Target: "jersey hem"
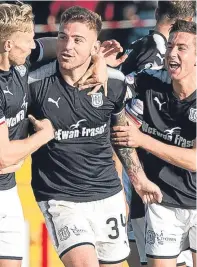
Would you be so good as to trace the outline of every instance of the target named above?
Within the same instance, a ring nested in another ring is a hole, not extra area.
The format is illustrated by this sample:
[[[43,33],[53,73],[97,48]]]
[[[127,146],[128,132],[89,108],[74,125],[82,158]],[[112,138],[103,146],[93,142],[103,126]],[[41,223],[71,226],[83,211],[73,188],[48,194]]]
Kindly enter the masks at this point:
[[[3,191],[11,189],[15,187],[16,185],[16,181],[14,184],[3,186],[0,185],[0,191]]]
[[[42,196],[36,193],[36,191],[34,191],[34,195],[37,202],[44,201],[48,201],[52,199],[59,201],[67,201],[79,203],[86,202],[90,202],[97,201],[105,199],[109,197],[111,197],[122,191],[122,187],[120,185],[116,190],[107,194],[95,194],[94,196],[88,197],[79,197],[75,196],[69,197],[65,194],[65,196],[58,196],[58,194],[50,194],[47,196]]]
[[[159,204],[162,206],[165,206],[174,208],[189,209],[196,209],[196,205],[192,206],[188,206],[183,204],[177,204],[165,202],[161,201],[163,202]]]

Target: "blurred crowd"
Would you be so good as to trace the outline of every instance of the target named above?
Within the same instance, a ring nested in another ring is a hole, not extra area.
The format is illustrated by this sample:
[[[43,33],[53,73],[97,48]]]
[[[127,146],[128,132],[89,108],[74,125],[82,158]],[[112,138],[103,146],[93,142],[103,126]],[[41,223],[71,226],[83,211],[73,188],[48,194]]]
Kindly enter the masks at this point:
[[[34,14],[36,14],[35,19],[35,24],[43,24],[47,25],[46,31],[52,32],[56,30],[55,24],[59,22],[62,12],[66,9],[74,5],[82,6],[96,12],[101,15],[103,21],[108,21],[135,20],[154,19],[154,10],[157,5],[157,1],[79,1],[28,1],[28,3],[32,5]],[[147,34],[149,29],[139,27],[141,28],[119,29],[111,29],[103,31],[100,37],[101,41],[108,39],[115,39],[122,42],[123,47],[127,47],[129,43]]]

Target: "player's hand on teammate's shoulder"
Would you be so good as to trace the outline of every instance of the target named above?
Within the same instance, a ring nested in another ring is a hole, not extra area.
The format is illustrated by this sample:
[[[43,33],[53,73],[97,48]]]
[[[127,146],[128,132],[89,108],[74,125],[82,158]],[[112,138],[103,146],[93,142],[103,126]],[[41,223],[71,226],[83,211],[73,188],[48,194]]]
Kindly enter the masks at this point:
[[[33,125],[34,129],[37,133],[39,131],[44,131],[47,142],[53,139],[54,138],[55,130],[53,127],[53,126],[50,120],[46,119],[46,118],[41,120],[37,120],[34,116],[30,115],[28,115],[28,117],[30,121]]]
[[[105,58],[106,62],[106,64],[110,66],[111,67],[117,67],[123,63],[127,58],[128,56],[127,54],[123,54],[121,57],[117,58],[119,53],[121,53],[123,52],[123,48],[122,47],[118,41],[111,39],[113,40],[108,40],[103,42],[101,45],[100,50],[99,52],[102,53],[104,58]]]
[[[77,83],[77,86],[82,90],[84,89],[93,87],[93,89],[90,94],[94,94],[95,93],[99,90],[102,85],[104,88],[105,95],[107,95],[107,83],[108,79],[107,66],[104,58],[101,53],[100,55],[99,53],[93,56],[92,57],[92,64],[87,71],[81,78]]]

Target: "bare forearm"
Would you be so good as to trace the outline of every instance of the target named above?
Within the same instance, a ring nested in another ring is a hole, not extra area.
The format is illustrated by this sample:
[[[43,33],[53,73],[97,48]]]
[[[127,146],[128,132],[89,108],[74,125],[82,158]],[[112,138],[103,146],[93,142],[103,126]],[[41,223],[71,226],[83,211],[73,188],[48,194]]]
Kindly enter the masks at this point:
[[[126,147],[120,147],[114,146],[114,149],[127,173],[130,179],[131,183],[136,184],[138,183],[140,179],[142,179],[146,178],[146,176],[143,170],[137,154],[134,148]],[[124,109],[121,113],[117,114],[114,116],[112,116],[112,122],[114,126],[122,126],[126,125],[125,113]]]
[[[10,141],[4,148],[3,145],[0,149],[0,168],[5,168],[12,165],[17,163],[25,158],[30,154],[31,154],[38,149],[47,142],[46,139],[44,132],[41,131],[23,140],[16,140]]]
[[[159,141],[147,135],[143,134],[143,141],[141,147],[147,151],[164,160],[168,162],[173,165],[186,169],[190,171],[196,171],[196,149],[194,148],[191,149],[172,146]]]

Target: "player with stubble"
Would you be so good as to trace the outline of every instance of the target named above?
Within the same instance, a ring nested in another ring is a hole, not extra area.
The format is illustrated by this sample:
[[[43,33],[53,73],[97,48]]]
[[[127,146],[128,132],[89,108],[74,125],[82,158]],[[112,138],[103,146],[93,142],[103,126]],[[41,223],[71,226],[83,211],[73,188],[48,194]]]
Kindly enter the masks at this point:
[[[110,140],[110,126],[112,114],[119,114],[124,108],[124,100],[126,91],[125,84],[119,71],[114,71],[114,78],[108,80],[107,96],[102,86],[97,94],[91,93],[92,88],[80,91],[76,86],[77,82],[84,74],[91,63],[91,56],[98,54],[99,47],[98,36],[101,30],[102,24],[100,17],[95,13],[81,7],[74,7],[67,10],[62,14],[57,44],[57,61],[47,67],[52,69],[46,73],[46,77],[30,84],[30,112],[39,119],[46,117],[51,120],[55,129],[55,139],[32,155],[32,186],[36,200],[44,216],[48,230],[54,246],[60,258],[65,266],[69,267],[86,266],[114,266],[121,267],[123,262],[129,253],[129,248],[127,236],[125,229],[126,225],[126,214],[124,198],[121,184],[112,157],[113,152]],[[144,174],[142,178],[147,190],[155,197],[155,202],[161,201],[162,196],[158,187],[149,181]],[[142,192],[143,183],[139,183],[138,188]]]

